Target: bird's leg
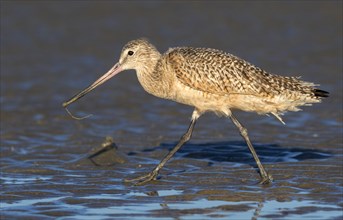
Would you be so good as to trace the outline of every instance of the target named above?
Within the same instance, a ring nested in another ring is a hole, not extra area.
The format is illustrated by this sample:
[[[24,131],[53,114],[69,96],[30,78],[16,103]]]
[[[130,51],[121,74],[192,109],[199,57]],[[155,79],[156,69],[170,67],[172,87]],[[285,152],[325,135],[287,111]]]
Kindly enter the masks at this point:
[[[245,140],[248,146],[250,151],[256,162],[260,172],[261,179],[260,184],[266,184],[271,183],[273,179],[271,175],[269,175],[263,166],[259,159],[257,154],[256,154],[255,150],[250,141],[247,130],[237,119],[237,118],[232,115],[232,112],[229,116],[233,122],[239,130],[241,135]]]
[[[132,182],[136,181],[138,182],[134,185],[142,185],[152,180],[156,180],[157,177],[159,172],[162,168],[173,156],[183,145],[185,143],[190,139],[197,119],[200,117],[200,113],[195,109],[193,112],[191,122],[187,131],[181,138],[178,143],[161,161],[151,172],[145,175],[136,178],[130,179],[126,179],[123,181],[128,182]]]

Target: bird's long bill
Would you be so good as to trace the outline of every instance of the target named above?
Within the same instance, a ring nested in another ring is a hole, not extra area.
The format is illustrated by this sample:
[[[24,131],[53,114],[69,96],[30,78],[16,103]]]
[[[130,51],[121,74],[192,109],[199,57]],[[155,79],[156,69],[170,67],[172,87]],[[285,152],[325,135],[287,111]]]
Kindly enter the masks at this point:
[[[121,64],[117,63],[106,73],[82,91],[75,95],[70,99],[67,101],[63,103],[63,107],[65,108],[72,103],[76,101],[94,89],[108,80],[123,70],[120,65]]]

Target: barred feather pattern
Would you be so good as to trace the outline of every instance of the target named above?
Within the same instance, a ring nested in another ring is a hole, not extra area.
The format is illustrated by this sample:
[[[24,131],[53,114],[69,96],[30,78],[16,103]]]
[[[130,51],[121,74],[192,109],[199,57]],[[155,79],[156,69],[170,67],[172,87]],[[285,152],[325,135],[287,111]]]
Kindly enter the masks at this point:
[[[255,112],[259,114],[272,114],[283,123],[281,116],[285,111],[300,111],[299,106],[304,106],[320,102],[321,98],[329,96],[327,92],[316,88],[316,84],[300,80],[300,77],[289,77],[272,74],[236,56],[219,50],[207,48],[178,47],[169,49],[165,54],[160,54],[156,48],[145,39],[139,39],[130,42],[124,46],[120,60],[124,69],[135,69],[140,83],[147,92],[153,95],[196,107],[199,112],[213,111],[219,114],[230,115],[232,109],[239,109],[245,111]],[[135,55],[129,57],[126,53],[130,50],[134,51]]]

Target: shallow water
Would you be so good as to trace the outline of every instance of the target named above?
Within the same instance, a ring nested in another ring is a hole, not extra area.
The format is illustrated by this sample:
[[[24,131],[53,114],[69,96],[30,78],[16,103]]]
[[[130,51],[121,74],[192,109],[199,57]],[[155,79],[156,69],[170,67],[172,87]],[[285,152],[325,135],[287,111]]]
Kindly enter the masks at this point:
[[[1,199],[0,203],[1,219],[249,219],[341,219],[343,203],[342,98],[342,2],[273,3],[189,2],[185,3],[131,2],[39,2],[1,1]],[[238,112],[237,116],[247,128],[260,158],[274,178],[273,184],[265,186],[257,184],[259,179],[255,164],[245,144],[229,120],[210,114],[203,116],[198,122],[191,141],[182,148],[161,172],[158,180],[143,186],[133,186],[122,181],[149,172],[173,146],[187,128],[193,108],[152,97],[144,92],[132,71],[122,73],[70,107],[71,112],[79,116],[94,114],[90,118],[80,121],[72,120],[61,107],[61,103],[86,86],[112,66],[117,60],[122,46],[128,41],[143,36],[147,37],[162,51],[172,46],[186,45],[219,48],[242,57],[267,70],[284,75],[301,76],[306,80],[321,84],[321,88],[330,92],[330,98],[301,112],[284,115],[286,127],[273,118]],[[115,142],[102,154],[89,158],[91,154],[101,149],[108,136]]]

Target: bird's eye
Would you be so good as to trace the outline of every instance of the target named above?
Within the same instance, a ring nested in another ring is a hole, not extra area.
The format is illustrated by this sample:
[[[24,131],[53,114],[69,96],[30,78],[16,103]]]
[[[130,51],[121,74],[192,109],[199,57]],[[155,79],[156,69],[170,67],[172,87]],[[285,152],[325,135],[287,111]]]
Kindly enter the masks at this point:
[[[135,53],[134,52],[130,50],[129,52],[128,50],[128,55],[131,56]]]

